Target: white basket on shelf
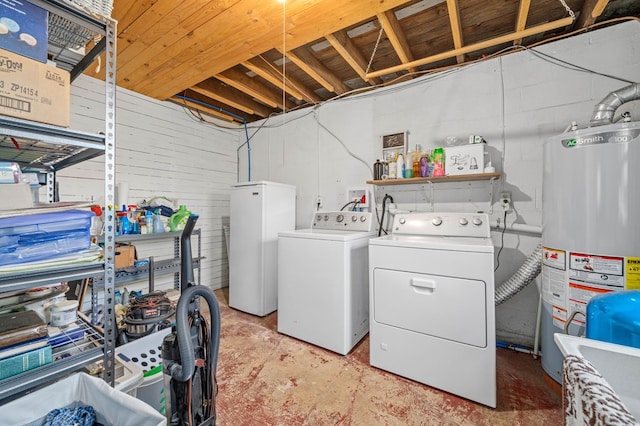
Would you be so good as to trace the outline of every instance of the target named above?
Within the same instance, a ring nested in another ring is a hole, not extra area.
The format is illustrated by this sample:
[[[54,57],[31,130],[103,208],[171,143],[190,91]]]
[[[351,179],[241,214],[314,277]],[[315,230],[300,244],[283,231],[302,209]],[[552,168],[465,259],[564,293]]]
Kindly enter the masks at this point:
[[[113,8],[113,0],[62,0],[66,3],[80,9],[90,13],[104,17],[111,17],[111,13]]]
[[[116,348],[116,357],[126,362],[135,364],[143,373],[143,382],[136,387],[135,397],[151,406],[159,412],[165,414],[164,389],[164,385],[162,369],[162,362],[161,347],[164,337],[171,332],[171,328],[164,329]]]

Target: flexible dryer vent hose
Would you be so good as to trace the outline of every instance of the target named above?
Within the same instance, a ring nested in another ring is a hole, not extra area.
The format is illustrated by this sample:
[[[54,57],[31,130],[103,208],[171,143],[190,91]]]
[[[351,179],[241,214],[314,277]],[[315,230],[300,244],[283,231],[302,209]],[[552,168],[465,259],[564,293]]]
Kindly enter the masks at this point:
[[[541,270],[542,260],[542,241],[537,246],[534,251],[511,277],[497,288],[495,292],[495,304],[499,305],[506,301],[519,292],[538,276]]]

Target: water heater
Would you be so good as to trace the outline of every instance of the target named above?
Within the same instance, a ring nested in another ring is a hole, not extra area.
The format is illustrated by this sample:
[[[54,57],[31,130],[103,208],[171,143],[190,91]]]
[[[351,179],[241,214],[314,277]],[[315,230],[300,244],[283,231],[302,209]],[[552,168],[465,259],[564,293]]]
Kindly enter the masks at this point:
[[[542,325],[542,365],[545,372],[557,382],[562,382],[562,355],[552,339],[554,333],[563,331],[573,311],[586,311],[586,305],[593,296],[613,291],[640,288],[640,122],[625,122],[570,131],[548,139],[544,144],[543,175],[543,227],[542,238],[543,248],[541,288],[543,300]],[[573,334],[582,333],[585,317],[576,314],[569,330]]]

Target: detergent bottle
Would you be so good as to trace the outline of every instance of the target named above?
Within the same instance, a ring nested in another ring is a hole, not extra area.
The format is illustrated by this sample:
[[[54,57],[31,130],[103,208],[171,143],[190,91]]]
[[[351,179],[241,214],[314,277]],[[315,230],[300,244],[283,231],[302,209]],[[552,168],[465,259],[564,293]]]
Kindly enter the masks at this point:
[[[445,176],[445,154],[443,148],[438,147],[433,150],[433,161],[434,165],[433,176]]]
[[[169,225],[170,231],[178,231],[184,229],[185,223],[186,225],[187,220],[191,214],[191,212],[187,210],[185,205],[180,205],[178,210],[170,217],[169,221]]]

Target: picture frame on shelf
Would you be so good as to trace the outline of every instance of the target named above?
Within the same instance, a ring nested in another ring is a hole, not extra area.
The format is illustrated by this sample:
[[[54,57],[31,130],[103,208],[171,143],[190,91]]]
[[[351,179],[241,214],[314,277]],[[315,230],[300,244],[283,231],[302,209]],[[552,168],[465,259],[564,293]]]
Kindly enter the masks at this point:
[[[409,131],[398,132],[385,134],[381,136],[381,160],[385,161],[389,161],[396,158],[398,154],[406,155],[408,148],[408,139]]]

